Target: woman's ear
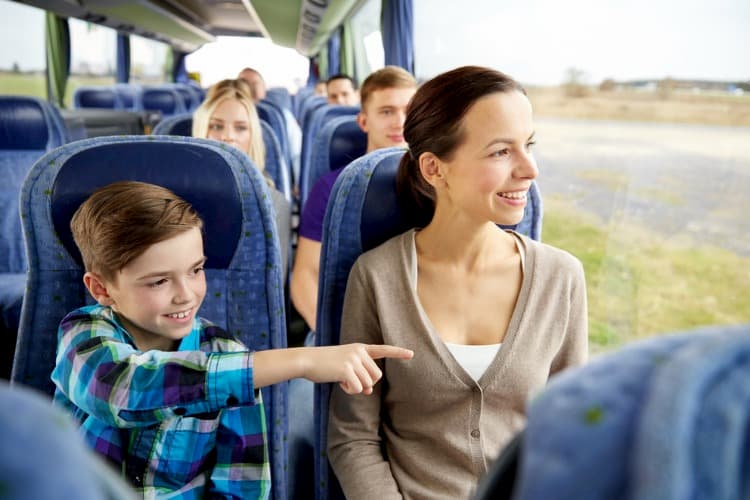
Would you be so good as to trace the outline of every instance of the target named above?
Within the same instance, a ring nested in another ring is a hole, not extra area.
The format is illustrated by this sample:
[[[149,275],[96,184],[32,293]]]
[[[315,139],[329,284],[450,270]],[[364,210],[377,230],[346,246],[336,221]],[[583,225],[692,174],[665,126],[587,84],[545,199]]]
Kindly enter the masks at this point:
[[[114,301],[108,291],[108,286],[103,278],[98,274],[91,272],[86,272],[83,277],[84,284],[93,298],[102,306],[110,306],[114,304]]]
[[[444,178],[442,168],[442,164],[439,158],[432,153],[427,152],[420,155],[418,159],[419,167],[421,174],[427,183],[436,188],[444,184]]]

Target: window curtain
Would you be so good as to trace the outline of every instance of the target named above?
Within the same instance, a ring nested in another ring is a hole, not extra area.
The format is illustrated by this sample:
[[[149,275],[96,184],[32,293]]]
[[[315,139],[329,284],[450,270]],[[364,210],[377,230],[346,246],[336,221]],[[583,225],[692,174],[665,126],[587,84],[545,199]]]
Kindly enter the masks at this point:
[[[385,59],[385,64],[399,66],[414,74],[414,39],[413,4],[412,0],[383,0],[381,19],[381,28]]]
[[[45,24],[46,28],[47,90],[48,99],[59,107],[63,107],[70,70],[70,36],[67,18],[61,18],[50,12],[46,12]]]
[[[117,60],[116,81],[119,83],[129,83],[129,78],[131,61],[130,56],[130,42],[129,35],[120,33],[117,33]]]

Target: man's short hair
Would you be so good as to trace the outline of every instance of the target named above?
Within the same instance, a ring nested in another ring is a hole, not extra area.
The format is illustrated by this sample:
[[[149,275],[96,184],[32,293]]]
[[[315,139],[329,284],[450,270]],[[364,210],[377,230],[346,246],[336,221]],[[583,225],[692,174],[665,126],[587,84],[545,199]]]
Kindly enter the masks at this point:
[[[98,189],[77,209],[70,224],[75,242],[82,256],[86,270],[100,274],[104,279],[114,280],[117,273],[142,254],[153,244],[169,239],[192,228],[203,229],[202,220],[191,205],[166,188],[151,184],[133,181],[121,181]]]
[[[360,100],[362,109],[364,109],[368,100],[375,91],[390,88],[416,88],[418,84],[415,78],[408,72],[402,68],[397,66],[385,66],[385,67],[370,74],[365,80],[360,90]]]
[[[339,79],[347,80],[350,82],[353,89],[356,90],[357,88],[356,84],[353,78],[348,75],[342,73],[338,73],[333,75],[328,78],[326,82],[327,84],[335,80],[341,80]]]

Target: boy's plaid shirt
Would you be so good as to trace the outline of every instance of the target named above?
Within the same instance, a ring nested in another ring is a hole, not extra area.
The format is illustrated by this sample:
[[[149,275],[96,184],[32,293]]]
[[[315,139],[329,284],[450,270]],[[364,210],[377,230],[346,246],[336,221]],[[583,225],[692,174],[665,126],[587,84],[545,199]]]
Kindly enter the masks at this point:
[[[81,308],[68,314],[61,323],[58,334],[59,341],[56,366],[51,377],[56,385],[55,402],[67,408],[80,421],[83,435],[91,447],[121,468],[124,475],[147,499],[171,494],[170,498],[268,498],[270,489],[270,469],[266,444],[266,426],[262,401],[253,384],[253,357],[246,347],[220,328],[201,318],[196,318],[191,333],[183,339],[176,352],[140,351],[110,308],[95,305]]]

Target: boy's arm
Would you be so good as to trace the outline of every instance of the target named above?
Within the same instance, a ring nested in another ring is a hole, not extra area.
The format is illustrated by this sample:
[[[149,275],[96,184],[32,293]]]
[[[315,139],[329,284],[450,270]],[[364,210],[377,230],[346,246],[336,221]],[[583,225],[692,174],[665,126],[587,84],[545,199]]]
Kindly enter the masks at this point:
[[[139,352],[125,340],[115,323],[102,316],[93,315],[80,310],[67,316],[61,324],[57,360],[52,378],[61,394],[86,413],[117,427],[134,427],[150,425],[175,416],[198,414],[220,410],[230,404],[254,404],[253,369],[252,352],[205,353],[200,351],[169,352],[157,351]]]
[[[263,405],[250,406],[222,410],[216,437],[216,462],[212,471],[206,498],[244,498],[248,499],[265,498],[270,487],[270,465],[266,448],[263,420]]]

